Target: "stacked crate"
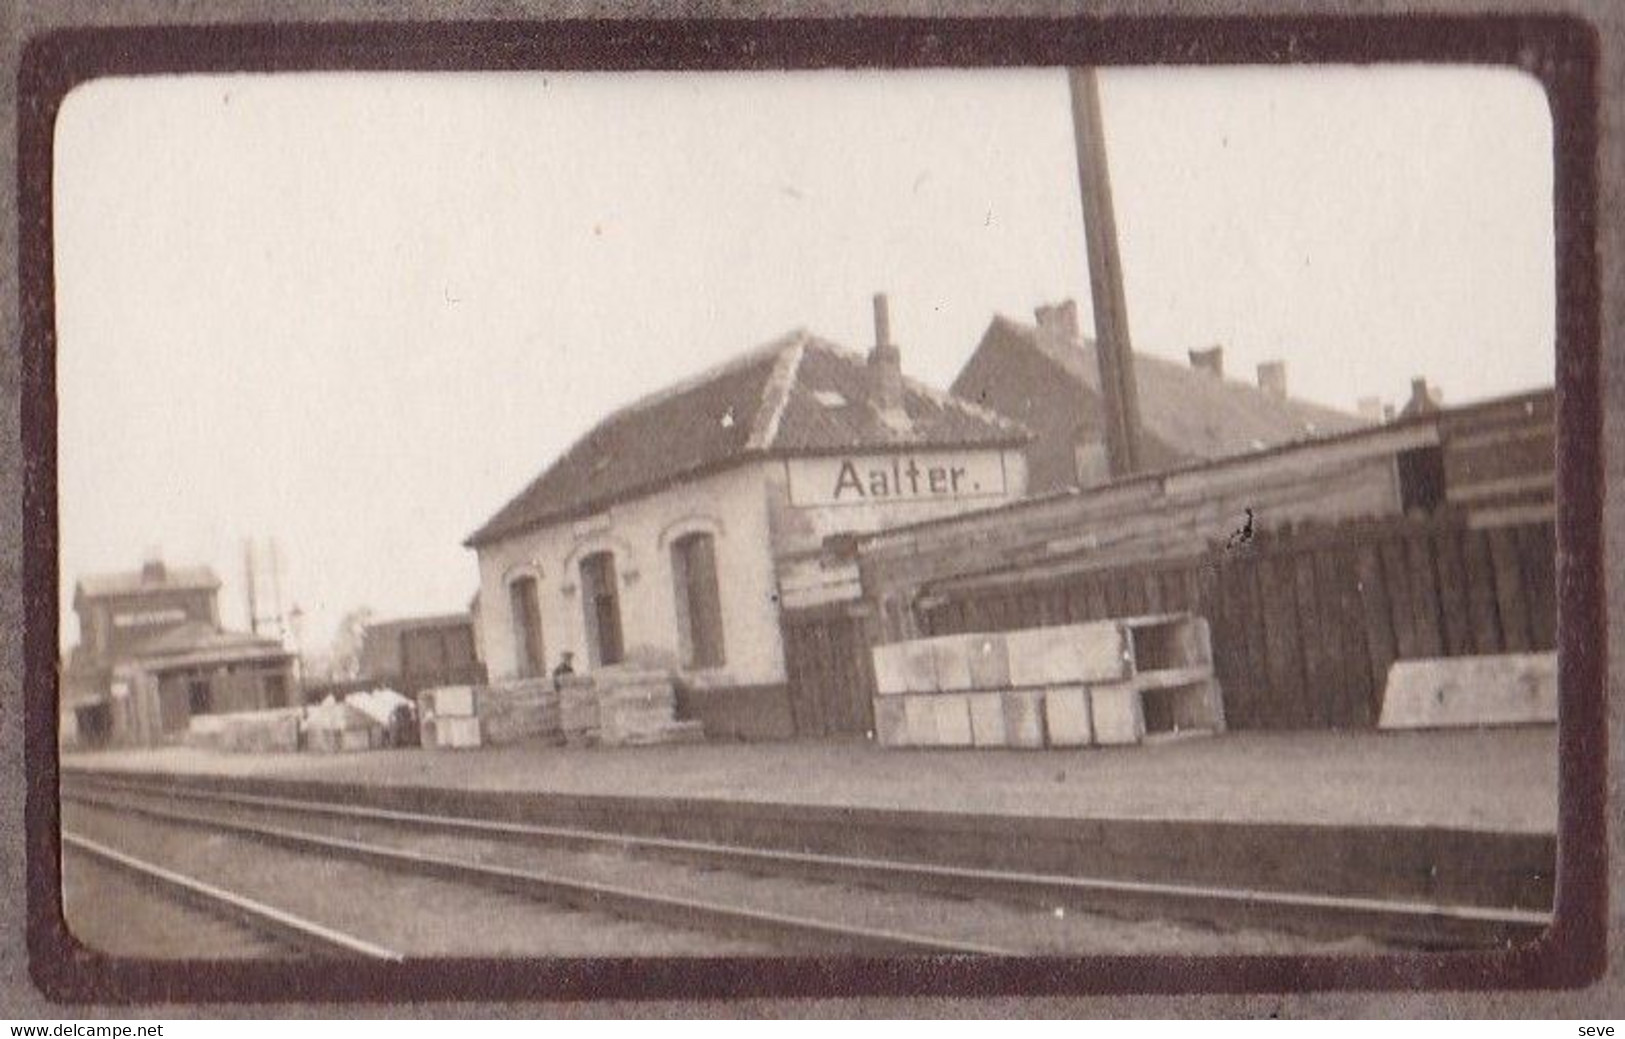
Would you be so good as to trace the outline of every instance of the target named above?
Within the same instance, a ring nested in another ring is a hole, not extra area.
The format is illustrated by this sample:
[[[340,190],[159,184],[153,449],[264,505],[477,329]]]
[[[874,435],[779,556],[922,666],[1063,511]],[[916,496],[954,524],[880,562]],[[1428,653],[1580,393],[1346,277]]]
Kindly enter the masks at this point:
[[[469,749],[481,746],[481,727],[477,709],[478,697],[474,686],[458,685],[437,687],[421,691],[417,697],[421,745],[427,748]]]
[[[299,708],[281,708],[267,711],[193,715],[183,739],[186,745],[234,753],[270,753],[293,752],[299,749]]]
[[[1213,674],[1207,622],[1185,613],[1005,632],[941,636],[874,647],[876,734],[882,746],[1039,748],[1138,743],[1161,732],[1220,731],[1223,727],[1222,699]]]
[[[599,739],[600,720],[597,687],[590,677],[569,675],[558,678],[559,704],[562,736],[567,744],[573,746],[595,745]]]
[[[300,725],[304,747],[312,751],[325,753],[374,749],[382,744],[382,728],[363,712],[330,696],[325,701],[309,708],[304,713]]]
[[[696,721],[677,721],[676,716],[676,690],[672,674],[666,670],[623,667],[605,668],[595,676],[598,692],[599,742],[611,746],[638,746],[678,742],[695,742],[703,740],[703,725]]]
[[[559,693],[552,679],[534,678],[499,683],[480,687],[475,697],[482,741],[485,745],[502,746],[525,741],[562,742],[563,734]]]

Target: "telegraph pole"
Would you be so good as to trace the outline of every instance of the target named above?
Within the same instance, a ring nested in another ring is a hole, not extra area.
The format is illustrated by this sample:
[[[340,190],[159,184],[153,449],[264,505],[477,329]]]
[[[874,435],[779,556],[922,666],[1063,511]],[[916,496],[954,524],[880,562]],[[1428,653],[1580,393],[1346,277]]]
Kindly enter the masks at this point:
[[[1068,73],[1096,335],[1102,397],[1105,410],[1106,444],[1112,477],[1122,477],[1138,471],[1142,465],[1139,404],[1103,130],[1097,77],[1093,68],[1071,68]]]

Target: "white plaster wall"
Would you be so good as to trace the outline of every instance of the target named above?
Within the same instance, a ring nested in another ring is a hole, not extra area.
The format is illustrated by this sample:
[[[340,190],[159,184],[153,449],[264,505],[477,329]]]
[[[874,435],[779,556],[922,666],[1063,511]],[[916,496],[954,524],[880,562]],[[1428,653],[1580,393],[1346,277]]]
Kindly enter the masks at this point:
[[[764,484],[764,463],[754,463],[676,486],[611,508],[588,519],[559,524],[518,535],[478,549],[481,595],[480,639],[483,657],[493,680],[512,677],[517,671],[508,583],[524,573],[537,576],[546,666],[551,670],[565,649],[573,651],[578,670],[585,670],[589,659],[579,576],[579,559],[602,548],[614,552],[618,578],[623,639],[629,659],[644,659],[681,667],[670,543],[681,534],[702,530],[714,534],[726,658],[724,667],[683,673],[692,684],[703,687],[781,683],[785,675]]]
[[[578,670],[586,670],[589,661],[578,564],[583,557],[604,548],[615,554],[623,635],[628,657],[680,668],[690,683],[700,687],[777,684],[786,680],[779,612],[777,559],[788,554],[817,551],[826,535],[860,533],[998,504],[1025,494],[1027,469],[1021,450],[1003,451],[1007,493],[970,499],[900,501],[875,505],[798,508],[790,506],[783,460],[754,462],[611,507],[592,517],[520,534],[477,550],[481,593],[477,637],[491,679],[513,678],[517,669],[508,584],[526,573],[537,577],[546,666],[550,671],[566,648],[574,653]],[[720,669],[682,670],[670,545],[675,538],[698,529],[711,532],[715,539],[726,661]]]

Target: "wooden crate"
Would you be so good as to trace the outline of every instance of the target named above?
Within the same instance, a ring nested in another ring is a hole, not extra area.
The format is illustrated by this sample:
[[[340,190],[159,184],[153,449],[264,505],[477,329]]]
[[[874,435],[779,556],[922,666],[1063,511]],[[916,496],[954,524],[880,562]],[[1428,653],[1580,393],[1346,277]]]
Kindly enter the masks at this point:
[[[481,745],[480,720],[476,717],[450,716],[441,715],[437,718],[436,727],[437,746],[458,749],[476,748]]]
[[[1044,713],[1044,690],[1008,690],[1000,694],[1003,708],[1007,746],[1021,748],[1043,748],[1046,744]]]
[[[1141,690],[1132,682],[1095,684],[1089,688],[1094,741],[1101,745],[1126,745],[1140,743],[1146,733],[1141,700]]]
[[[997,692],[975,692],[966,695],[971,724],[973,745],[977,747],[1008,747],[1003,695]]]
[[[1007,644],[1003,633],[984,633],[970,637],[968,649],[971,688],[982,691],[1009,688],[1011,685]]]
[[[1388,673],[1381,708],[1379,729],[1399,729],[1556,723],[1558,713],[1556,652],[1399,661],[1392,664]]]
[[[1129,649],[1135,674],[1154,671],[1199,668],[1212,669],[1213,661],[1209,626],[1205,618],[1185,613],[1129,618],[1122,622],[1129,636]]]
[[[976,688],[971,667],[971,655],[980,636],[948,635],[926,640],[932,649],[935,674],[935,688],[944,691],[966,691]]]
[[[1054,747],[1084,747],[1092,743],[1094,739],[1089,690],[1083,685],[1053,687],[1045,691],[1045,720],[1048,745]]]
[[[904,707],[909,746],[930,747],[939,746],[938,725],[938,717],[934,695],[922,695],[915,694],[904,697]]]
[[[948,747],[968,747],[973,745],[973,734],[967,694],[961,693],[945,693],[930,698],[935,712],[935,726],[938,745]]]
[[[1209,668],[1197,666],[1148,672],[1137,675],[1128,683],[1141,692],[1142,717],[1147,731],[1182,731],[1200,729],[1216,732],[1224,731],[1225,723],[1221,691]]]
[[[439,716],[473,717],[476,713],[476,697],[474,686],[444,686],[426,690],[419,695],[420,710]]]
[[[929,640],[909,640],[875,646],[872,651],[877,691],[880,695],[896,695],[933,692],[938,688],[934,652]]]
[[[375,735],[373,729],[347,729],[339,731],[339,749],[345,751],[369,750],[375,746]]]
[[[1018,630],[1006,633],[1010,682],[1017,687],[1042,687],[1127,678],[1132,672],[1127,629],[1113,620],[1090,623]]]
[[[884,747],[906,747],[910,745],[909,734],[906,713],[906,698],[897,696],[876,697],[873,702],[877,741]]]

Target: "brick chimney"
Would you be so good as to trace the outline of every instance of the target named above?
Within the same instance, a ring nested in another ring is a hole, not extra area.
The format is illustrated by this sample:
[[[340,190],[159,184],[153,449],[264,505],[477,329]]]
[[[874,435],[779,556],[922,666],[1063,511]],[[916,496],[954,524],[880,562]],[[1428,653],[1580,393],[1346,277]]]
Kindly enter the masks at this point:
[[[900,349],[891,342],[888,301],[884,292],[873,297],[875,344],[868,359],[873,403],[883,415],[906,418],[901,370]]]
[[[1218,379],[1223,379],[1223,346],[1218,343],[1208,348],[1187,350],[1192,368]]]
[[[1287,382],[1285,361],[1273,360],[1259,363],[1257,367],[1257,379],[1259,388],[1270,396],[1284,400],[1287,396]]]
[[[1076,301],[1069,299],[1059,303],[1042,305],[1035,308],[1034,312],[1041,344],[1056,348],[1070,348],[1076,343],[1080,335]]]
[[[143,584],[162,584],[166,578],[166,570],[165,565],[160,555],[154,551],[149,551],[144,559],[141,572],[141,579]]]
[[[1402,413],[1409,415],[1423,414],[1435,411],[1440,407],[1442,395],[1437,389],[1429,386],[1426,379],[1422,377],[1414,377],[1411,383],[1411,396]]]

